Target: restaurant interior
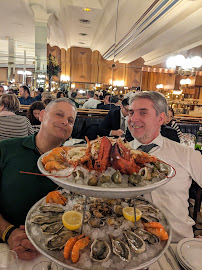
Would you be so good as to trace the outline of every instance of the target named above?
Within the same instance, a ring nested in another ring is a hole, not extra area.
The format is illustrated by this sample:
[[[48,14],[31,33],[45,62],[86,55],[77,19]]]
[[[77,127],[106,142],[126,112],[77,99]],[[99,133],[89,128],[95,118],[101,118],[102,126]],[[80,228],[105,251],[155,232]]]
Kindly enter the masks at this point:
[[[29,85],[33,97],[38,94],[37,89],[41,87],[55,95],[58,91],[77,92],[77,101],[80,105],[73,133],[73,137],[90,125],[102,121],[108,111],[93,109],[81,109],[87,98],[88,91],[95,91],[99,95],[104,90],[112,95],[131,95],[128,93],[139,91],[159,91],[164,95],[175,113],[175,118],[182,132],[196,135],[202,124],[202,27],[201,23],[202,7],[202,0],[64,0],[0,0],[0,84],[7,88],[10,81],[13,90],[18,90],[21,85]],[[193,188],[195,203],[190,208],[191,214],[197,222],[195,229],[197,234],[201,234],[202,226],[202,217],[200,213],[202,191],[198,185]],[[19,114],[26,115],[28,107],[22,105]],[[181,269],[171,264],[171,268],[175,270]],[[163,268],[147,268],[150,269],[167,269]],[[51,71],[50,63],[54,64]]]

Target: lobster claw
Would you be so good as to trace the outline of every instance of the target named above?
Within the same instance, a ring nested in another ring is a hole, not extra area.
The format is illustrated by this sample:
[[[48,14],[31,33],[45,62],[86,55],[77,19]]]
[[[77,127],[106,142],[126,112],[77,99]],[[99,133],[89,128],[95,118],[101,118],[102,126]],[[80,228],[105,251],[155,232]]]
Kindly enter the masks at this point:
[[[110,153],[112,148],[112,144],[111,143],[107,137],[103,137],[101,141],[100,149],[99,152],[98,157],[95,161],[94,168],[96,171],[101,172],[105,171],[110,165]]]
[[[139,171],[140,169],[140,167],[136,164],[132,158],[130,158],[130,152],[125,146],[121,144],[115,143],[112,148],[110,159],[112,166],[115,170],[118,170],[123,174],[131,175],[132,174]]]

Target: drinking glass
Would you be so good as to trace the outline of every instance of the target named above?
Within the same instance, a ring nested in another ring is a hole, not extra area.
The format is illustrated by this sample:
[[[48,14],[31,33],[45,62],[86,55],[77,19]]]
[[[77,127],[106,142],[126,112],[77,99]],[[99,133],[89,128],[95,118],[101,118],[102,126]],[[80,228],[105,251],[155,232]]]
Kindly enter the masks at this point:
[[[0,252],[0,270],[17,270],[18,268],[18,257],[16,252],[11,250],[7,251],[4,251]]]
[[[38,263],[37,263],[33,268],[32,270],[58,270],[58,268],[57,264],[53,263],[55,262],[46,261],[42,261]]]

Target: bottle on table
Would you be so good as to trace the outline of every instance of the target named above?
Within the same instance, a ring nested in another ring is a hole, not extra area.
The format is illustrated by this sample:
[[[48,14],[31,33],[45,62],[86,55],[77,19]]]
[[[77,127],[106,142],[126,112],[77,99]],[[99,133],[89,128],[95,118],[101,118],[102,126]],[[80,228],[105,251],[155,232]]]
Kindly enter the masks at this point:
[[[195,150],[202,150],[202,127],[200,127],[198,132],[197,133],[195,146]]]

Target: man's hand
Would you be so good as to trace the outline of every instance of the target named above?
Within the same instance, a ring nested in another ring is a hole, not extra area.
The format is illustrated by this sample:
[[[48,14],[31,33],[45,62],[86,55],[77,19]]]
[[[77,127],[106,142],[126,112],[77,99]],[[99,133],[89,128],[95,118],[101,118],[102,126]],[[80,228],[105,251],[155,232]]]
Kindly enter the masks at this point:
[[[30,260],[34,259],[37,255],[39,255],[38,251],[36,250],[27,237],[25,231],[25,226],[21,225],[20,228],[16,228],[11,234],[9,237],[8,242],[8,244],[11,250],[15,251],[20,259],[25,260]]]
[[[112,130],[111,132],[111,136],[118,136],[119,137],[123,135],[124,133],[125,132],[121,129],[117,129],[119,130]]]

